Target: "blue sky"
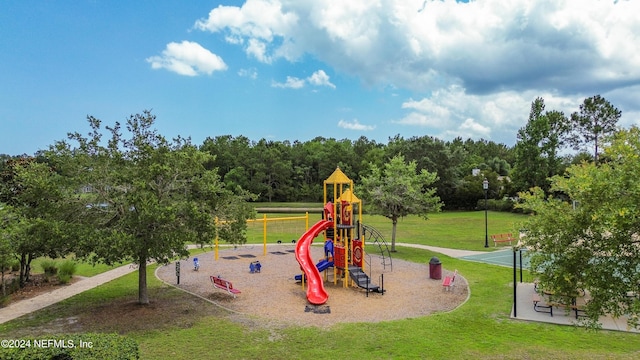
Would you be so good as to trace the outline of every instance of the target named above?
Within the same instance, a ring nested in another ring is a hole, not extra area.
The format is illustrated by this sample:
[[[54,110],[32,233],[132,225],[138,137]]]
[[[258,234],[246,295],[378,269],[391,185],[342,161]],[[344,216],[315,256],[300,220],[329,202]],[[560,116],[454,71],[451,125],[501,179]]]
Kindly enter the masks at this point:
[[[72,0],[63,1],[0,1],[0,154],[31,154],[65,138],[68,132],[88,132],[86,115],[96,116],[106,124],[124,123],[128,116],[150,108],[157,117],[156,127],[165,137],[190,136],[195,144],[219,135],[243,135],[254,141],[261,139],[306,141],[318,136],[355,139],[362,136],[384,143],[396,134],[406,137],[431,135],[447,141],[456,137],[491,140],[509,145],[515,144],[517,130],[526,124],[532,100],[543,96],[548,110],[575,111],[585,98],[599,93],[622,111],[621,127],[640,123],[640,1],[558,0],[523,1],[483,0],[467,2],[419,0],[356,0],[344,1],[314,0],[180,1],[158,0],[138,1]]]

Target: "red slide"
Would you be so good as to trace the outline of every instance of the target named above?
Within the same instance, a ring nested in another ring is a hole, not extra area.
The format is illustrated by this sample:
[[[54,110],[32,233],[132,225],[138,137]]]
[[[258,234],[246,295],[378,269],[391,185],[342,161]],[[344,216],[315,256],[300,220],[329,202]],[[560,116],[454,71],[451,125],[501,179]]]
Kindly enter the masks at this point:
[[[297,243],[295,252],[296,258],[305,274],[308,283],[307,292],[307,298],[310,303],[316,305],[324,304],[328,299],[328,295],[323,285],[322,277],[310,255],[310,248],[315,237],[322,231],[334,225],[331,221],[321,220],[314,225],[301,236]]]

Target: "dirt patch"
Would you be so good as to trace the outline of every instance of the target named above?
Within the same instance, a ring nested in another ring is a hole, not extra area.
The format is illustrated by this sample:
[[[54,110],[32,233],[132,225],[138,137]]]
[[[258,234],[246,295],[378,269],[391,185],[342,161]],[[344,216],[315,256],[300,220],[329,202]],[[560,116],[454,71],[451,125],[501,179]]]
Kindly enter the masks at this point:
[[[30,274],[30,280],[25,285],[25,287],[18,289],[9,295],[7,302],[3,304],[6,306],[14,302],[28,299],[53,291],[57,289],[74,283],[82,279],[82,277],[77,276],[73,276],[69,282],[64,284],[59,281],[56,276],[47,277],[43,274]],[[5,280],[8,285],[17,275],[13,274],[5,277]]]
[[[64,306],[56,304],[42,310],[54,315],[54,319],[43,323],[29,324],[32,315],[27,315],[21,319],[26,323],[17,330],[12,330],[10,334],[4,334],[0,333],[0,337],[9,335],[13,337],[36,336],[55,333],[97,332],[113,332],[121,334],[138,331],[158,330],[166,328],[188,328],[204,317],[210,316],[223,317],[229,315],[228,311],[209,304],[203,299],[185,294],[179,290],[168,286],[149,288],[150,304],[141,306],[137,301],[137,289],[133,290],[131,294],[120,299],[88,304],[82,308]]]
[[[382,259],[372,255],[371,268],[372,281],[378,285],[384,285],[385,293],[369,293],[357,287],[344,287],[341,277],[336,282],[331,268],[324,283],[329,296],[321,311],[308,311],[308,301],[300,283],[294,280],[294,275],[302,273],[295,258],[294,245],[286,244],[276,246],[269,246],[264,256],[262,246],[251,246],[220,250],[218,260],[214,260],[213,252],[198,255],[200,267],[198,271],[194,270],[192,259],[181,261],[181,274],[179,288],[196,294],[240,315],[257,316],[264,320],[291,325],[329,327],[337,323],[352,322],[375,322],[418,317],[454,309],[468,298],[468,284],[462,276],[458,276],[453,291],[444,291],[441,280],[429,279],[428,265],[393,259],[392,267],[382,265]],[[233,286],[241,291],[235,298],[226,292],[212,287],[210,275],[221,277],[232,282]],[[158,269],[157,276],[171,284],[176,284],[175,263]],[[262,264],[260,273],[250,273],[250,263],[257,260]],[[316,262],[322,257],[322,247],[313,246],[312,255]],[[442,275],[451,275],[453,271],[444,269]]]

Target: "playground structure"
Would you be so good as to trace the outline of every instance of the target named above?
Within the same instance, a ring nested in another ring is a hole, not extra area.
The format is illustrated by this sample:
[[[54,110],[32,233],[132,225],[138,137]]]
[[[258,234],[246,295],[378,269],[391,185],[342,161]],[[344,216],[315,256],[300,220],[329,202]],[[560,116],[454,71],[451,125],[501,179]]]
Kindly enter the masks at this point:
[[[350,285],[357,286],[366,290],[367,294],[372,291],[384,293],[383,278],[381,278],[381,287],[371,282],[371,273],[367,274],[367,266],[370,270],[370,262],[365,261],[365,237],[369,233],[381,250],[383,266],[391,265],[391,260],[387,246],[379,232],[370,227],[362,226],[362,202],[354,193],[354,183],[338,167],[324,182],[324,200],[323,219],[307,230],[299,239],[296,246],[296,258],[304,274],[300,276],[303,288],[308,281],[307,299],[311,304],[318,305],[324,304],[329,298],[324,286],[323,278],[320,272],[324,272],[324,281],[328,280],[328,269],[333,269],[333,284],[338,285],[338,279],[342,279],[342,284],[345,288]],[[323,230],[325,234],[325,258],[315,265],[310,255],[310,247],[314,240]],[[353,218],[357,213],[357,219]]]

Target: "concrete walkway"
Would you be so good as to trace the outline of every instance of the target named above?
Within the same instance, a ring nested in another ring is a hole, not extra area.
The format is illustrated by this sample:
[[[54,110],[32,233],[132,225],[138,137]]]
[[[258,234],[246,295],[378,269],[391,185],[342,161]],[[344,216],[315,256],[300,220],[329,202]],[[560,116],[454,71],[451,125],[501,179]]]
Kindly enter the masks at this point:
[[[94,276],[88,278],[84,278],[72,284],[64,286],[52,291],[32,298],[19,301],[12,303],[8,306],[0,309],[0,324],[4,323],[24,315],[46,307],[85,291],[89,290],[110,281],[130,273],[136,271],[137,267],[130,265],[125,265]]]
[[[487,254],[487,252],[481,251],[462,250],[456,249],[445,248],[432,246],[418,244],[400,243],[396,243],[396,246],[400,246],[405,247],[422,249],[431,251],[441,253],[448,256],[456,258],[461,258],[465,256],[468,256],[482,254]]]

